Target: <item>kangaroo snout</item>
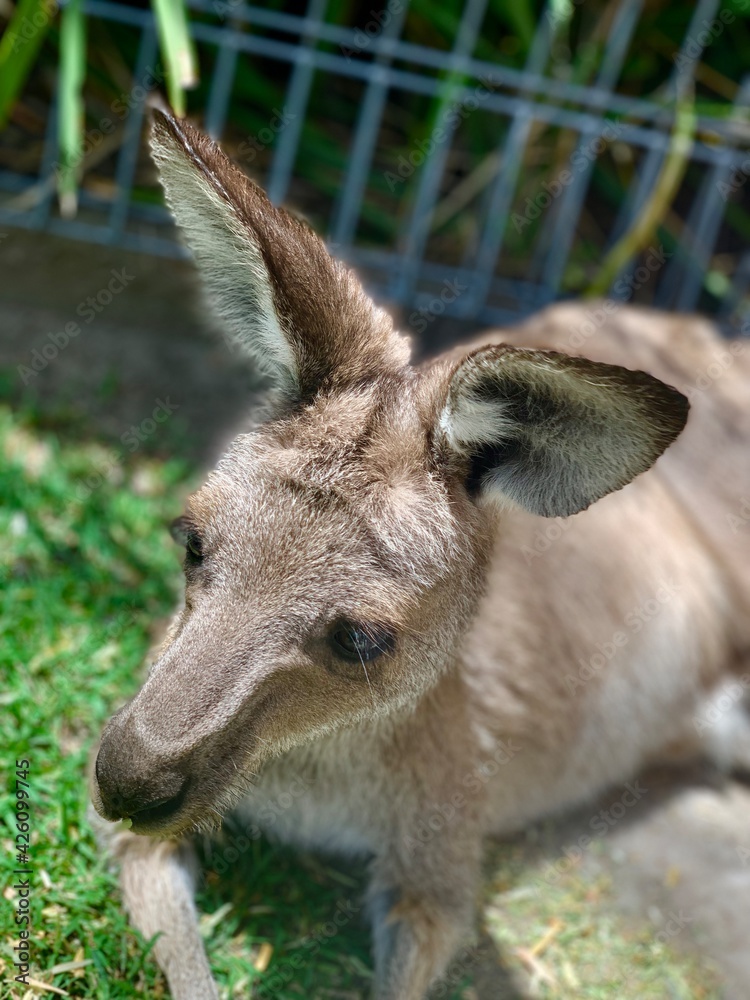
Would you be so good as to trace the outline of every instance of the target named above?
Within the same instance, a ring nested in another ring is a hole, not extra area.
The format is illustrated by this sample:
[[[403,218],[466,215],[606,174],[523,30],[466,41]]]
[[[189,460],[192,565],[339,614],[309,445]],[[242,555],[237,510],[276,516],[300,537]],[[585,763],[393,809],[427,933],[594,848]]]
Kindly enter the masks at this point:
[[[119,716],[115,716],[104,731],[94,769],[93,782],[93,800],[98,812],[106,819],[112,821],[130,818],[138,832],[154,832],[177,817],[185,803],[188,784],[188,778],[184,769],[162,759],[149,750],[132,725],[132,718],[122,723]]]

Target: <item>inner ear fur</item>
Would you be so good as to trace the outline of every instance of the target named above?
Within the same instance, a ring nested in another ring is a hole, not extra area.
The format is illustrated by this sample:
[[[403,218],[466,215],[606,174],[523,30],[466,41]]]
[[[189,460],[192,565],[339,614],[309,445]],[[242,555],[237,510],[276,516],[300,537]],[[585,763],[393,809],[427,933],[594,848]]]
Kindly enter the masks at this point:
[[[599,498],[623,486],[649,468],[684,428],[690,406],[684,395],[649,374],[555,352],[518,349],[501,345],[482,348],[462,360],[453,370],[440,420],[441,436],[448,447],[466,459],[466,487],[475,494],[497,493],[542,516],[566,516],[582,510]]]

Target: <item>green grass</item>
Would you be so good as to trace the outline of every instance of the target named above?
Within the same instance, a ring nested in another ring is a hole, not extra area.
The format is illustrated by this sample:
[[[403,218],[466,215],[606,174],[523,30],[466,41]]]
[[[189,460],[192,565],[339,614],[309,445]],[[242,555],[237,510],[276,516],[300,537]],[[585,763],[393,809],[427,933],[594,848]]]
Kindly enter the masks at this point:
[[[32,977],[78,998],[166,997],[165,982],[148,957],[148,945],[130,929],[119,908],[117,882],[98,857],[86,819],[87,799],[85,775],[92,742],[112,710],[137,688],[148,649],[173,606],[181,584],[180,555],[166,529],[195,477],[185,465],[138,454],[112,470],[88,496],[80,484],[107,465],[108,450],[97,443],[61,445],[52,430],[38,431],[29,415],[14,417],[0,407],[0,675],[2,679],[0,730],[5,757],[0,805],[4,901],[0,911],[0,996],[26,996],[25,988],[11,990],[13,947],[17,942],[13,903],[15,759],[26,757],[31,761]],[[198,900],[212,963],[226,997],[254,996],[279,998],[366,997],[370,982],[369,935],[359,915],[365,873],[254,840],[224,872],[209,845],[201,845],[208,874]],[[557,926],[555,936],[538,956],[557,986],[540,984],[537,996],[652,1000],[666,995],[707,1000],[714,996],[709,975],[615,917],[607,883],[587,881],[575,868],[541,892],[534,891],[547,861],[525,841],[500,847],[493,857],[486,895],[485,923],[512,970],[525,976],[522,954]],[[460,967],[448,995],[455,1000],[474,998],[467,968]],[[330,919],[342,907],[353,915],[336,931]],[[87,962],[74,970],[54,972],[57,965]]]
[[[119,912],[116,880],[100,862],[85,816],[87,805],[85,774],[93,739],[116,706],[138,688],[141,665],[153,640],[153,629],[171,612],[181,585],[181,554],[166,529],[190,485],[186,466],[139,456],[131,465],[113,467],[100,486],[89,493],[85,481],[110,465],[108,448],[93,444],[62,447],[53,433],[38,434],[28,422],[0,409],[0,535],[6,540],[0,555],[1,740],[5,755],[0,820],[4,887],[13,884],[15,759],[31,760],[33,976],[79,997],[121,998],[141,995],[166,996],[164,980],[144,954],[147,949]],[[313,997],[318,986],[364,989],[369,976],[369,937],[361,921],[353,920],[332,938],[325,927],[340,905],[360,906],[363,881],[313,859],[301,859],[264,841],[255,841],[222,877],[209,872],[200,902],[217,976],[238,995],[246,995],[249,978],[264,978],[252,968],[264,941],[274,948],[266,976],[276,998]],[[0,977],[11,978],[13,946],[17,942],[13,907],[5,905],[0,912]],[[90,962],[79,970],[52,975],[54,966],[75,961]],[[296,971],[288,960],[298,952],[316,957]],[[204,852],[210,870],[211,849]]]
[[[491,857],[494,876],[486,890],[485,918],[490,935],[517,966],[521,954],[539,947],[536,996],[545,1000],[687,1000],[718,1000],[721,995],[714,973],[655,939],[653,929],[629,923],[616,913],[614,889],[608,875],[592,875],[553,851],[533,852],[526,840],[500,846]],[[595,843],[590,850],[596,856],[602,849],[602,843]],[[535,973],[522,963],[532,979]]]

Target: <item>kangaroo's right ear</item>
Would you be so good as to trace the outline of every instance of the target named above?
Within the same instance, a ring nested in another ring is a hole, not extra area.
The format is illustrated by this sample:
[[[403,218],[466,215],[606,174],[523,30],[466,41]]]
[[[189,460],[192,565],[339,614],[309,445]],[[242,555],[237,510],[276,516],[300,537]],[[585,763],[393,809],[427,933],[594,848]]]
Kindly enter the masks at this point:
[[[685,395],[646,373],[548,351],[521,349],[499,344],[477,349],[448,370],[435,439],[444,452],[462,460],[466,486],[474,495],[509,499],[532,513],[551,517],[572,515],[646,471],[681,432],[687,420],[689,405]]]
[[[212,305],[229,332],[270,375],[290,399],[310,399],[318,390],[351,384],[402,368],[408,363],[409,343],[394,332],[390,317],[371,302],[353,273],[330,257],[323,243],[304,223],[272,205],[259,187],[231,163],[215,143],[186,122],[155,109],[152,136],[152,152],[169,205],[202,272]]]

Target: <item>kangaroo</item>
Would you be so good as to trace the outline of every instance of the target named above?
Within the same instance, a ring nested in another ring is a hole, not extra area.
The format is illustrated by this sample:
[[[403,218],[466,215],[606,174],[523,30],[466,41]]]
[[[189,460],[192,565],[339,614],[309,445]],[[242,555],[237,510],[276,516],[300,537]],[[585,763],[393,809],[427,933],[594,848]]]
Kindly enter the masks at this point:
[[[185,542],[185,600],[139,693],[104,728],[91,776],[92,798],[109,850],[119,862],[124,903],[135,926],[149,939],[175,1000],[208,1000],[219,996],[198,930],[191,834],[215,828],[229,812],[263,827],[264,806],[301,778],[311,787],[270,823],[272,836],[299,846],[372,859],[368,908],[373,930],[376,1000],[422,1000],[471,933],[484,838],[510,833],[551,812],[583,802],[663,756],[704,753],[728,768],[750,767],[750,724],[736,699],[711,728],[696,727],[692,720],[750,668],[750,363],[742,341],[723,342],[706,321],[605,303],[556,305],[515,330],[501,330],[416,367],[407,341],[307,225],[275,206],[211,141],[188,123],[156,110],[151,144],[168,202],[201,270],[213,308],[227,331],[267,372],[275,391],[264,423],[237,438],[179,519]],[[627,621],[649,600],[659,612],[637,629]]]

